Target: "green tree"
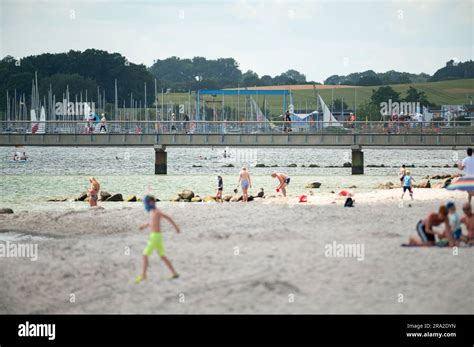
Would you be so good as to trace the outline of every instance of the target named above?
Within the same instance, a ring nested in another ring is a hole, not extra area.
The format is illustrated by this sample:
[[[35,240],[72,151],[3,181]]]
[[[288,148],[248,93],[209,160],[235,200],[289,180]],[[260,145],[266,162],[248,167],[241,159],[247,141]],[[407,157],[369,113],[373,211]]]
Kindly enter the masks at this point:
[[[376,90],[372,90],[371,100],[370,102],[378,107],[383,102],[387,102],[392,99],[392,102],[397,102],[401,101],[400,98],[400,93],[396,92],[392,87],[388,86],[381,86]]]
[[[358,105],[357,112],[357,120],[365,121],[366,119],[369,121],[379,121],[381,120],[381,116],[380,109],[379,107],[370,102],[366,101]]]

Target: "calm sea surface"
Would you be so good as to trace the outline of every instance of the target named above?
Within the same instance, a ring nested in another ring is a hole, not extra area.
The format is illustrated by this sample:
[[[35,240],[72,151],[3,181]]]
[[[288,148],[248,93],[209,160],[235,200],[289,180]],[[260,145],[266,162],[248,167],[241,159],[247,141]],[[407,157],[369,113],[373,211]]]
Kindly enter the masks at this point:
[[[273,194],[277,182],[270,177],[271,171],[281,171],[291,176],[289,194],[295,196],[304,192],[306,183],[317,181],[322,183],[320,191],[329,191],[356,185],[356,191],[366,191],[374,188],[378,183],[397,180],[398,169],[401,164],[416,165],[411,170],[415,179],[429,174],[452,173],[458,172],[452,165],[464,157],[464,151],[440,150],[414,150],[364,149],[365,165],[385,165],[383,168],[365,167],[365,175],[351,176],[351,168],[342,168],[343,163],[351,161],[351,149],[278,148],[226,148],[230,158],[223,158],[224,148],[168,148],[168,175],[154,176],[154,150],[150,148],[100,148],[26,147],[19,149],[26,152],[31,160],[25,163],[11,162],[14,147],[0,147],[0,207],[8,207],[19,210],[86,208],[87,204],[74,202],[54,203],[45,201],[51,197],[67,197],[72,199],[87,188],[89,176],[96,176],[100,182],[102,189],[111,193],[122,193],[125,197],[129,195],[142,195],[150,191],[164,201],[183,189],[190,189],[202,196],[215,194],[217,174],[224,177],[224,193],[231,193],[236,186],[240,167],[247,166],[252,176],[254,192],[260,187]],[[277,167],[255,168],[256,163]],[[109,203],[107,209],[124,205]],[[309,168],[310,163],[321,167]],[[295,163],[298,167],[287,167]],[[235,167],[224,167],[231,164]]]

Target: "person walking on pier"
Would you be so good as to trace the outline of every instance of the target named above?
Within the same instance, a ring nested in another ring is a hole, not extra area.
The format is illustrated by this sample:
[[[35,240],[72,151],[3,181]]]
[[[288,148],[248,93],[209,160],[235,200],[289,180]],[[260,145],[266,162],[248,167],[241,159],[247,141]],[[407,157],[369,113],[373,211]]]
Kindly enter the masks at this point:
[[[286,188],[290,182],[290,176],[289,178],[286,174],[273,172],[271,175],[273,178],[277,178],[279,180],[279,184],[276,189],[277,193],[281,190],[284,197],[286,197]]]
[[[105,133],[107,132],[106,125],[106,118],[104,113],[102,113],[100,123],[101,125],[100,126],[99,133],[101,133],[103,128]]]
[[[461,163],[458,164],[458,169],[463,170],[466,176],[474,178],[474,157],[472,156],[473,150],[472,148],[468,148],[467,151],[467,157],[463,159]],[[474,191],[468,191],[468,200],[469,204],[471,204],[472,198],[474,195]]]

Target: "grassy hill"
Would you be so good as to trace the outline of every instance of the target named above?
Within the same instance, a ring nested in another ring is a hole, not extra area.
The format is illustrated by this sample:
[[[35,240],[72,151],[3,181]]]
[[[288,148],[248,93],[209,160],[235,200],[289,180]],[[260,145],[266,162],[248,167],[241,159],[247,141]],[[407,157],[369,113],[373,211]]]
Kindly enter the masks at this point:
[[[316,107],[316,93],[319,93],[328,106],[331,102],[332,98],[337,99],[343,98],[345,103],[352,109],[356,100],[357,105],[363,102],[369,101],[373,90],[379,87],[335,86],[335,88],[328,86],[317,86],[316,92],[311,88],[307,86],[291,86],[295,109],[305,111],[313,111]],[[462,79],[460,80],[454,80],[435,82],[391,85],[392,88],[398,92],[404,97],[409,87],[412,86],[418,90],[426,93],[429,101],[437,105],[450,104],[468,104],[470,99],[467,97],[474,97],[474,79]],[[264,102],[266,99],[267,108],[267,112],[273,116],[282,115],[283,107],[283,100],[281,96],[254,97],[262,111]],[[183,104],[189,101],[188,93],[170,93],[164,95],[164,103],[171,105]],[[206,103],[207,107],[211,108],[215,107],[219,115],[222,103],[222,96],[207,96],[201,98],[201,101]],[[237,96],[224,96],[224,102],[226,107],[230,107],[231,110],[237,109]],[[241,115],[245,107],[245,97],[239,97]],[[194,106],[195,94],[191,94],[191,102],[193,108]],[[161,93],[158,97],[159,104],[161,104]]]

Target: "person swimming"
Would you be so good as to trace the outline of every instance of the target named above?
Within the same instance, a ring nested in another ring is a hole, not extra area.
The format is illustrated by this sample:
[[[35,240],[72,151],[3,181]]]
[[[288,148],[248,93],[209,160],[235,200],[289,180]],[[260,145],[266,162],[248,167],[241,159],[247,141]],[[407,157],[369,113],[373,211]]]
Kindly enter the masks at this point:
[[[242,167],[242,168],[239,174],[239,179],[238,184],[240,184],[242,189],[243,195],[243,202],[247,202],[248,200],[248,189],[252,187],[250,175],[246,167]]]

